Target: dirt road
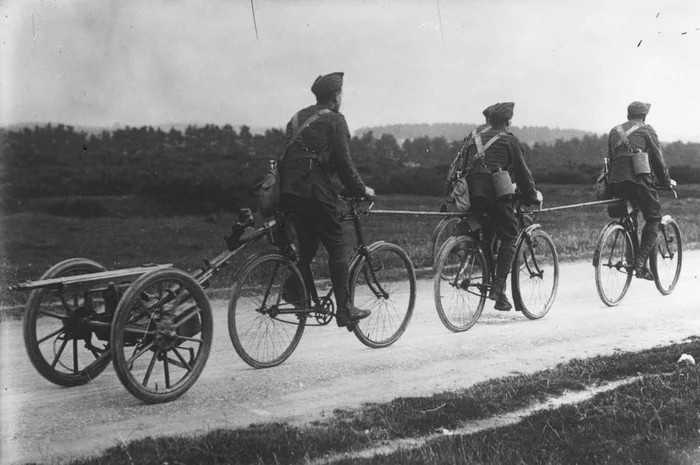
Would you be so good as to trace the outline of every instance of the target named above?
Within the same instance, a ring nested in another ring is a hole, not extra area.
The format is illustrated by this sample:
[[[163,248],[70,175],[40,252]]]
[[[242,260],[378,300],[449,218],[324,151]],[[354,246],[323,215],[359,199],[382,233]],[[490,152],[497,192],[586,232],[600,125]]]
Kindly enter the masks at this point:
[[[230,344],[226,327],[226,301],[213,302],[216,319],[213,352],[200,379],[188,393],[172,403],[146,406],[131,396],[119,382],[111,366],[91,384],[74,388],[61,388],[46,381],[32,367],[24,350],[20,321],[0,322],[0,353],[1,423],[0,464],[31,461],[45,462],[85,455],[141,437],[177,433],[202,432],[221,427],[230,428],[274,420],[304,421],[330,414],[334,408],[357,406],[363,402],[388,400],[398,396],[417,395],[465,387],[480,381],[517,372],[533,372],[575,358],[641,349],[700,335],[700,305],[697,292],[700,287],[700,251],[686,252],[680,284],[671,296],[662,297],[651,282],[635,280],[625,301],[617,308],[606,308],[597,297],[591,263],[562,264],[558,297],[552,310],[544,319],[532,322],[517,312],[498,313],[488,304],[479,322],[467,333],[453,334],[442,326],[434,310],[431,280],[420,281],[414,318],[404,336],[394,346],[376,351],[365,347],[350,333],[332,326],[308,329],[295,353],[281,366],[266,370],[255,370],[242,363]]]

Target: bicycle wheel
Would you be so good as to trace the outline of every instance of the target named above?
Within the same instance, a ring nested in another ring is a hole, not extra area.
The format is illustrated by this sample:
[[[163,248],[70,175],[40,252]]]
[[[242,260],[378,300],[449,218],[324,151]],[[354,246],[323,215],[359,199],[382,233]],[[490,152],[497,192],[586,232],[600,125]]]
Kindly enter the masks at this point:
[[[595,270],[596,287],[601,300],[608,306],[614,306],[620,303],[627,291],[632,279],[632,262],[634,254],[631,238],[622,225],[616,223],[612,223],[605,227],[599,238],[594,255],[597,259]]]
[[[673,291],[678,281],[682,264],[682,240],[679,228],[675,220],[671,219],[662,224],[662,228],[654,248],[650,257],[650,267],[655,279],[655,283],[657,288],[662,295],[668,295]]]
[[[33,290],[28,300],[23,321],[23,334],[25,346],[32,364],[43,377],[57,385],[66,386],[75,386],[84,384],[97,377],[109,365],[109,351],[106,332],[101,338],[85,323],[91,318],[105,315],[105,303],[102,291],[95,291],[84,289],[50,289],[46,288]],[[48,279],[87,274],[105,271],[104,267],[98,263],[84,258],[74,258],[60,262],[49,269],[40,279]]]
[[[465,236],[454,236],[449,239],[442,248],[436,266],[434,278],[434,296],[437,313],[442,323],[450,330],[454,332],[466,331],[476,323],[482,312],[485,303],[487,290],[490,279],[489,269],[483,253],[478,245],[472,238]]]
[[[370,260],[362,256],[351,271],[349,291],[351,301],[356,307],[372,311],[370,316],[355,323],[354,333],[361,342],[371,348],[382,348],[393,344],[404,332],[412,316],[416,295],[416,281],[414,267],[407,253],[398,246],[390,243],[380,242],[369,246]]]
[[[159,403],[173,400],[188,391],[201,374],[209,355],[213,333],[213,324],[211,308],[202,288],[193,277],[184,271],[174,268],[157,270],[144,274],[134,281],[123,295],[115,312],[110,335],[113,365],[122,384],[133,395],[146,403]]]
[[[246,363],[255,368],[269,368],[280,364],[290,356],[298,344],[303,333],[306,321],[306,313],[294,313],[294,310],[306,309],[308,305],[307,292],[301,274],[296,266],[280,253],[271,252],[262,254],[248,262],[237,274],[238,278],[234,283],[229,303],[228,318],[229,335],[237,353]]]
[[[529,319],[538,319],[547,314],[554,302],[558,287],[559,275],[559,268],[558,257],[555,246],[550,236],[544,230],[536,229],[528,235],[523,233],[516,247],[516,256],[512,270],[512,285],[514,301],[516,309],[521,311]]]
[[[437,258],[442,246],[449,237],[453,236],[456,231],[456,226],[461,219],[457,217],[447,217],[440,220],[440,221],[433,231],[431,238],[431,249],[434,267],[437,262]]]

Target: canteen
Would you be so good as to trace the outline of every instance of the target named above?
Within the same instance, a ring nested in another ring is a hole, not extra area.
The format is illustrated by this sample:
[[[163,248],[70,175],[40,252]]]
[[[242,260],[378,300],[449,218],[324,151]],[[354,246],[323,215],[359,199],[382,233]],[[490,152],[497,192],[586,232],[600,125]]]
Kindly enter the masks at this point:
[[[631,154],[633,169],[635,175],[649,174],[651,173],[649,160],[648,153],[640,151]]]
[[[506,197],[512,196],[515,192],[515,191],[509,172],[500,169],[493,173],[492,176],[494,187],[496,193],[496,197],[500,199]]]

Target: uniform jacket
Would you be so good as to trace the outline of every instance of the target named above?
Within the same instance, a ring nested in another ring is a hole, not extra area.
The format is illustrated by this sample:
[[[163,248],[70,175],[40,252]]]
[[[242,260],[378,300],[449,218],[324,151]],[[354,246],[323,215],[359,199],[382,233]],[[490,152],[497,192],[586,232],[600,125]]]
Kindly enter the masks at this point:
[[[502,129],[494,128],[488,128],[480,135],[484,145],[495,136],[500,133],[505,133],[485,151],[485,157],[483,163],[492,174],[500,169],[508,171],[522,194],[527,199],[536,199],[535,184],[531,173],[525,162],[524,155],[524,150],[522,144],[516,136]],[[468,164],[477,152],[476,144],[472,142],[467,148]],[[482,163],[477,161],[474,167],[479,167]]]
[[[633,148],[648,153],[651,170],[662,185],[670,185],[670,179],[668,169],[661,150],[657,134],[651,126],[634,120],[630,120],[620,125],[626,131],[636,124],[641,124],[640,128],[628,136],[629,145]],[[610,183],[629,181],[642,184],[645,175],[635,175],[632,166],[632,159],[628,156],[619,156],[629,152],[627,147],[623,142],[619,133],[614,127],[610,132],[608,138],[608,152],[610,159]]]
[[[336,173],[349,195],[362,196],[365,192],[365,187],[351,159],[349,147],[350,134],[345,118],[340,112],[332,112],[322,116],[308,126],[291,146],[286,154],[294,154],[294,159],[285,161],[283,156],[280,166],[280,193],[315,200],[334,208],[337,203],[337,195],[329,175]],[[298,120],[300,125],[316,112],[329,106],[323,105],[313,105],[300,110]],[[295,158],[306,153],[314,154],[321,159],[318,160]],[[291,119],[286,128],[286,143],[292,136],[292,123]]]

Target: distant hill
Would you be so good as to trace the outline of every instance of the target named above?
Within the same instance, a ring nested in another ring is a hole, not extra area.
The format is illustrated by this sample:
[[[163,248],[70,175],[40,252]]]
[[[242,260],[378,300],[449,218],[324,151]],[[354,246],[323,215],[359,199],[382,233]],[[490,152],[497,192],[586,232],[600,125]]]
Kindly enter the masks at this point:
[[[473,124],[461,123],[438,123],[430,124],[424,123],[422,124],[400,124],[361,128],[355,131],[355,135],[360,136],[371,131],[375,137],[379,137],[383,134],[392,134],[400,143],[407,139],[415,139],[421,137],[445,137],[448,141],[461,140],[477,126]],[[522,142],[531,145],[536,142],[550,144],[559,139],[568,140],[575,138],[581,138],[585,135],[597,135],[593,132],[571,129],[564,129],[544,127],[523,127],[511,126],[511,131],[519,137]]]

